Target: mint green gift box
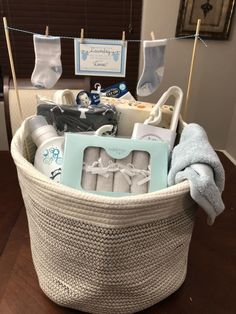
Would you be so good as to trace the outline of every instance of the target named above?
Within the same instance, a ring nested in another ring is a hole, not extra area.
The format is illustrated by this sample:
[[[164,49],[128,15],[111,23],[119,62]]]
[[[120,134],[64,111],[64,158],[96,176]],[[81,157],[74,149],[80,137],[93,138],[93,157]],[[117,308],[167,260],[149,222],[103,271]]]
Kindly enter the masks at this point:
[[[70,187],[86,192],[90,192],[103,195],[116,197],[123,196],[129,196],[135,193],[88,191],[86,191],[82,188],[81,183],[83,168],[84,151],[88,148],[91,147],[103,148],[110,157],[117,160],[125,158],[133,151],[143,151],[149,153],[151,174],[149,185],[149,192],[153,192],[167,187],[168,156],[168,147],[167,143],[162,142],[121,138],[117,138],[106,136],[85,135],[76,133],[67,133],[65,136],[65,144],[64,155],[61,179],[61,183]]]

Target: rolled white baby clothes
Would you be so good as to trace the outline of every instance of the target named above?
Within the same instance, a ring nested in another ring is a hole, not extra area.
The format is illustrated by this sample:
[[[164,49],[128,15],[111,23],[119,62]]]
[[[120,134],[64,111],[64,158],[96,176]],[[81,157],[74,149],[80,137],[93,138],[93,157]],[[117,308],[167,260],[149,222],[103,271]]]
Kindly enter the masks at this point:
[[[132,151],[128,156],[122,159],[118,160],[116,160],[116,162],[119,166],[120,170],[114,173],[114,179],[113,188],[113,192],[122,192],[129,193],[130,191],[130,186],[129,179],[131,182],[131,179],[127,173],[125,171],[132,162]]]
[[[104,171],[102,174],[98,174],[97,177],[96,191],[103,192],[112,192],[113,190],[113,184],[114,174],[113,172],[108,170],[109,166],[109,165],[114,164],[114,159],[109,156],[103,148],[101,148],[100,151],[100,158],[99,158],[101,165],[104,170]],[[106,169],[107,167],[107,171]]]
[[[97,147],[88,147],[84,152],[84,161],[83,159],[84,164],[84,168],[82,174],[81,187],[86,191],[94,191],[96,190],[97,180],[97,174],[93,174],[92,172],[87,170],[89,166],[90,167],[93,166],[94,163],[97,162],[100,156],[100,149]]]
[[[132,163],[135,169],[140,170],[149,171],[148,170],[150,162],[150,154],[144,151],[134,151],[133,154]],[[131,189],[131,193],[140,194],[147,193],[149,188],[149,182],[147,182],[140,184],[140,183],[145,177],[142,173],[141,171],[140,171],[139,175],[138,173],[132,177]]]

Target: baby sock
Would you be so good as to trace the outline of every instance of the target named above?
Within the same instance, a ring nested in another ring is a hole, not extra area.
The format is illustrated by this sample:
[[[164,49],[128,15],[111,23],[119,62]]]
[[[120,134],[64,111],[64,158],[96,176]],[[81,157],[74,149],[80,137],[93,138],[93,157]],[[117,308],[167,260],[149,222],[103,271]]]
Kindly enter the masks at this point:
[[[35,56],[35,67],[31,77],[31,81],[34,86],[40,88],[49,88],[53,87],[60,77],[62,73],[61,56],[61,47],[60,38],[56,37],[40,35],[34,35],[33,37]]]
[[[144,63],[143,71],[141,76],[137,85],[137,92],[138,96],[147,96],[153,93],[159,86],[163,76],[164,70],[164,56],[167,39],[161,40],[144,41],[143,45]]]

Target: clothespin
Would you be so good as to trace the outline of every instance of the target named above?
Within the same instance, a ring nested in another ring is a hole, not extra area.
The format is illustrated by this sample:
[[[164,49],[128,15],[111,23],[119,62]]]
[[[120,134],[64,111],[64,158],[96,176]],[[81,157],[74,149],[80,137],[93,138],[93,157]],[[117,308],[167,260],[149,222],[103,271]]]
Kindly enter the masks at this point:
[[[122,31],[122,37],[123,47],[125,43],[125,31]]]
[[[49,34],[49,26],[47,24],[45,31],[45,36],[47,36],[48,38]]]
[[[150,35],[152,40],[155,40],[155,36],[154,31],[151,31]]]
[[[82,43],[84,39],[84,28],[81,28],[80,39],[81,44]]]

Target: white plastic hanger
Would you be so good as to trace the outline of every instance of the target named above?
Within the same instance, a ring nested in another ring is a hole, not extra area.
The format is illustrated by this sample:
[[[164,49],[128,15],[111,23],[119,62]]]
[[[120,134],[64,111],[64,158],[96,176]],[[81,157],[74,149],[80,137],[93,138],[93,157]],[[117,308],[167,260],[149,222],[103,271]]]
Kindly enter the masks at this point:
[[[100,128],[95,131],[94,135],[98,136],[102,136],[103,134],[107,132],[112,131],[113,127],[113,125],[111,125],[107,124],[109,125],[104,125],[100,127]]]
[[[172,86],[165,92],[163,94],[157,103],[153,108],[149,116],[144,122],[144,124],[146,124],[156,126],[161,122],[162,117],[161,108],[166,102],[170,96],[174,96],[175,98],[175,102],[174,109],[170,126],[171,131],[176,131],[180,113],[183,99],[183,91],[177,86]]]
[[[61,105],[75,105],[76,103],[75,97],[72,91],[68,89],[64,89],[66,90],[58,90],[54,93],[53,98],[53,100],[56,104]]]

